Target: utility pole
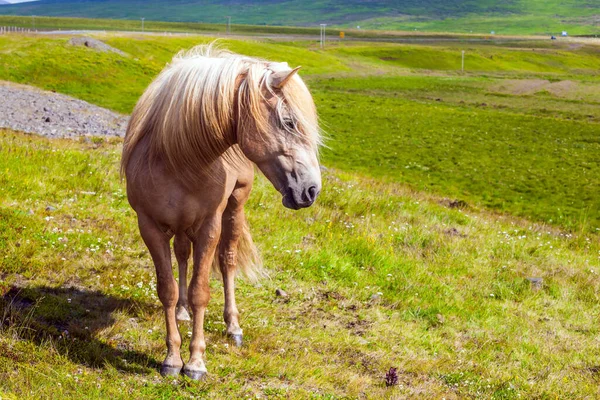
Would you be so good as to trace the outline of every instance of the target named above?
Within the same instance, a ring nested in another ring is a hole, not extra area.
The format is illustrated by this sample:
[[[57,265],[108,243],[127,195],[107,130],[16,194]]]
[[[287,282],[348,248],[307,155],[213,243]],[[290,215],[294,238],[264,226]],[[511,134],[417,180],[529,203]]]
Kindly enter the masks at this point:
[[[141,18],[142,26],[142,32],[143,32],[145,31],[144,26],[144,22],[145,18],[143,17]]]
[[[461,72],[464,72],[464,66],[465,56],[465,52],[463,49],[462,54],[462,59],[461,68]]]
[[[326,28],[327,24],[320,24],[320,47],[323,48],[324,48],[325,42],[326,32]]]
[[[231,16],[226,16],[227,20],[227,24],[226,33],[229,34],[231,33]]]

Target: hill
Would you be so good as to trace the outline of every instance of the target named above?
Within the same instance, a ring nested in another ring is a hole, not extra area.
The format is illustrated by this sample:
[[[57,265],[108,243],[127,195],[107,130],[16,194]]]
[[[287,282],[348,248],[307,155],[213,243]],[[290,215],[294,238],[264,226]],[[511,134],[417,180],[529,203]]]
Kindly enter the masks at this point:
[[[65,16],[93,18],[138,19],[143,17],[149,20],[223,23],[226,16],[231,16],[234,23],[245,24],[272,25],[313,26],[324,23],[350,27],[361,26],[366,28],[470,32],[489,32],[493,30],[499,33],[549,33],[566,29],[579,34],[599,33],[600,3],[590,0],[579,1],[571,0],[564,1],[520,0],[505,1],[495,0],[476,1],[472,0],[452,0],[441,2],[430,0],[363,1],[357,0],[321,0],[306,2],[287,0],[270,0],[266,2],[258,2],[254,0],[210,0],[202,1],[180,0],[165,1],[117,0],[42,0],[37,2],[1,6],[0,14],[26,15]]]

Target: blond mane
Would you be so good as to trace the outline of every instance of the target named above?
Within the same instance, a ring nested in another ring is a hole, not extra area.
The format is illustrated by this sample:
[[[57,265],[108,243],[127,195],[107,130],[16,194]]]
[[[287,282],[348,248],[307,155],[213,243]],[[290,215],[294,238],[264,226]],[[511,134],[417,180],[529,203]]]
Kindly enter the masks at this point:
[[[234,163],[244,156],[233,141],[251,123],[263,134],[270,134],[269,116],[262,113],[261,104],[264,98],[264,88],[274,94],[274,89],[269,86],[268,77],[273,72],[269,68],[270,62],[236,54],[217,48],[213,44],[198,46],[186,52],[180,52],[149,86],[139,100],[131,116],[124,141],[120,172],[124,174],[130,163],[132,153],[145,137],[147,141],[143,149],[144,153],[130,169],[131,174],[136,174],[144,160],[160,158],[174,175],[184,183],[193,183],[198,177],[198,172],[204,170],[233,146],[233,151],[226,152],[229,156],[228,163]],[[293,134],[303,135],[305,140],[317,149],[320,142],[320,136],[314,103],[306,100],[306,95],[300,96],[300,91],[308,92],[301,79],[291,79],[281,91],[277,107],[277,115],[283,125],[284,114],[292,115],[296,124]]]

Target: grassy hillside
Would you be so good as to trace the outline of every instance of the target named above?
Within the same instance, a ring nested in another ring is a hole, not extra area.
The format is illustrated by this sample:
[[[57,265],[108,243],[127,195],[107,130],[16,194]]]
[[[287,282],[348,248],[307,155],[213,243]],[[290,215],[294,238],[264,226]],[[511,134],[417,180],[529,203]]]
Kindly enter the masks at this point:
[[[234,23],[260,25],[317,26],[322,23],[351,27],[359,25],[365,28],[439,31],[488,33],[492,30],[502,33],[533,33],[544,34],[569,29],[574,34],[598,34],[598,20],[600,13],[600,6],[593,0],[578,1],[574,0],[563,1],[521,0],[504,1],[492,0],[481,1],[465,0],[434,1],[400,0],[396,1],[322,0],[306,2],[287,0],[275,0],[267,2],[256,2],[248,0],[206,1],[173,0],[169,1],[113,0],[41,0],[37,2],[0,6],[0,14],[22,15],[69,16],[91,18],[137,19],[144,17],[149,20],[223,23],[226,15],[231,16]]]
[[[329,140],[322,156],[325,164],[409,185],[416,189],[458,198],[470,203],[533,218],[575,230],[596,231],[600,226],[600,204],[596,195],[600,186],[597,160],[600,93],[600,60],[598,47],[568,44],[525,43],[519,48],[484,45],[368,45],[356,44],[332,45],[323,51],[310,42],[284,43],[230,40],[222,44],[237,52],[279,60],[303,66],[302,73],[313,90]],[[58,91],[125,113],[130,113],[141,92],[177,50],[212,39],[195,37],[126,37],[107,35],[104,41],[128,53],[128,57],[69,46],[66,38],[46,38],[15,36],[0,37],[0,78]],[[461,49],[466,49],[466,74],[459,73]]]
[[[120,47],[132,57],[124,57],[110,53],[98,53],[82,47],[75,47],[67,44],[68,38],[57,39],[51,38],[0,36],[0,79],[33,84],[46,89],[55,90],[125,113],[130,113],[143,90],[180,48],[189,48],[196,44],[211,42],[212,38],[168,38],[160,37],[136,40],[116,37],[106,40],[109,44]],[[288,60],[292,64],[302,65],[307,73],[323,73],[348,70],[337,58],[325,56],[316,56],[311,52],[301,48],[283,45],[273,46],[260,42],[225,41],[222,43],[233,51]]]
[[[555,0],[546,1],[540,0],[518,0],[510,2],[489,2],[483,6],[484,9],[471,8],[463,14],[447,14],[442,18],[438,18],[425,14],[425,18],[415,18],[409,15],[388,15],[369,18],[361,22],[361,26],[366,29],[415,30],[438,32],[489,33],[494,30],[497,34],[558,34],[565,30],[572,34],[600,34],[600,6],[597,1],[589,0],[582,1],[574,0],[563,1]]]
[[[141,20],[94,19],[90,18],[56,17],[34,16],[0,15],[0,26],[12,26],[35,30],[92,30],[115,31],[142,31]],[[144,26],[144,32],[195,33],[217,33],[224,34],[228,28],[225,23],[169,22],[146,20]],[[248,35],[257,34],[284,34],[307,35],[319,35],[319,28],[309,27],[291,27],[252,25],[245,25],[231,24],[231,33]],[[372,35],[371,31],[361,31],[360,35]]]
[[[216,279],[210,284],[213,296],[206,320],[208,380],[200,383],[161,378],[156,370],[164,354],[164,322],[155,291],[154,273],[118,176],[120,141],[87,143],[46,139],[0,131],[0,250],[0,288],[3,313],[0,328],[0,392],[9,398],[173,398],[354,398],[569,398],[598,397],[598,348],[598,242],[595,237],[564,233],[550,227],[454,205],[441,198],[411,192],[400,186],[332,170],[325,173],[323,193],[316,207],[295,213],[280,206],[280,196],[260,177],[246,211],[271,277],[254,286],[241,282],[237,293],[247,345],[237,350],[226,339],[220,311],[223,305],[222,286]],[[390,367],[398,367],[399,385],[387,388],[383,378]],[[276,298],[275,288],[287,290],[289,299]],[[187,347],[189,324],[179,325]],[[543,278],[535,286],[527,278]]]

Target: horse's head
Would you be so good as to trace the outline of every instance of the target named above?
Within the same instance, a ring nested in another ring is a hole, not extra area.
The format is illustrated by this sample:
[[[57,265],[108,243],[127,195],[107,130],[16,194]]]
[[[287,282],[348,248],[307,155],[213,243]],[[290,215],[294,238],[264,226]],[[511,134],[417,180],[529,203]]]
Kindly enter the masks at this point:
[[[321,175],[317,156],[320,137],[316,110],[312,97],[304,83],[297,74],[299,68],[291,69],[284,63],[270,63],[261,80],[260,96],[250,96],[250,101],[241,109],[243,126],[239,133],[238,142],[244,154],[255,163],[283,197],[282,202],[285,207],[295,209],[308,207],[314,203],[321,189]]]

